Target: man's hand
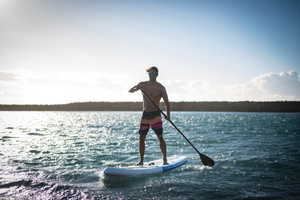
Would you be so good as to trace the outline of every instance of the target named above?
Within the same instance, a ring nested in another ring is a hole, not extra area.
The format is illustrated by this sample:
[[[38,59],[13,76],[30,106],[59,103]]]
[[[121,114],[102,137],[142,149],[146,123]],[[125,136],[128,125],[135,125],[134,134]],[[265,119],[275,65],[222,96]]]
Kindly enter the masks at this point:
[[[135,86],[128,91],[131,93],[136,92],[138,89],[137,90],[136,86]]]
[[[166,120],[171,121],[171,117],[169,112],[168,114],[164,116]]]

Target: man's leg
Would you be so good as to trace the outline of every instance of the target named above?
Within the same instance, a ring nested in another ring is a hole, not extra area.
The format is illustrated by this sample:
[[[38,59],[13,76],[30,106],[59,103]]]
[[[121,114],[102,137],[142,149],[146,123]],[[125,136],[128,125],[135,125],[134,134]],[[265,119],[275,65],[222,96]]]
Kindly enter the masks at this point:
[[[139,140],[139,147],[140,159],[140,163],[139,161],[138,165],[143,165],[144,160],[145,144],[146,135],[140,135]]]
[[[159,140],[160,144],[160,148],[163,155],[163,162],[164,166],[166,164],[168,164],[167,159],[167,153],[166,144],[164,139],[162,135],[163,134],[156,134]]]
[[[149,124],[145,124],[141,123],[139,133],[140,137],[139,135],[139,148],[140,158],[140,162],[136,165],[143,165],[144,159],[145,145],[145,141],[149,128]]]
[[[167,153],[166,144],[164,139],[162,135],[163,133],[162,121],[155,123],[151,125],[152,130],[153,129],[157,136],[159,140],[160,144],[160,148],[163,155],[163,164],[168,164],[167,159]]]

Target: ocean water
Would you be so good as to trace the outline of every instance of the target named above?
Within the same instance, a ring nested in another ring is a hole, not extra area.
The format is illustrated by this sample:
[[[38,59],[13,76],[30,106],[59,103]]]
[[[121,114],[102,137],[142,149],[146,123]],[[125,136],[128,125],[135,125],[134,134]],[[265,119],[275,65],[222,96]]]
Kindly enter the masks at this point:
[[[138,162],[138,131],[141,112],[0,112],[0,199],[178,199],[182,200],[187,199],[245,199],[249,200],[256,199],[300,199],[300,113],[247,113],[213,112],[172,112],[173,121],[200,151],[214,159],[216,164],[211,168],[203,166],[198,156],[190,146],[167,121],[164,121],[164,134],[167,145],[168,155],[187,155],[188,163],[180,168],[161,174],[142,178],[122,179],[115,181],[107,181],[102,172],[104,168],[109,166],[132,165]],[[161,158],[159,144],[152,129],[147,135],[145,161]]]

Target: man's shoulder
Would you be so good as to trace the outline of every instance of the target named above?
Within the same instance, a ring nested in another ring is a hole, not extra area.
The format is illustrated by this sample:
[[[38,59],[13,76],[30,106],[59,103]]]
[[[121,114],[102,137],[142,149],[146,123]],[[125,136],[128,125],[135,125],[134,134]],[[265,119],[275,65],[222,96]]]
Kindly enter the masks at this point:
[[[142,81],[137,84],[142,85],[149,83],[148,82],[148,81]]]
[[[157,83],[160,88],[161,86],[161,89],[165,89],[165,86],[159,82],[155,82]]]

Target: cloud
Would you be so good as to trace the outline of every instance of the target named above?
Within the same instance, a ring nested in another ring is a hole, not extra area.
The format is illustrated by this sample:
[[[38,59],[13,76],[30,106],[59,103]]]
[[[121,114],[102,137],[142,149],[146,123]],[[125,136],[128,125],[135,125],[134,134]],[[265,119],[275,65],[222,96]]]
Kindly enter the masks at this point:
[[[260,75],[250,80],[243,83],[232,85],[220,85],[217,83],[206,82],[197,80],[185,81],[181,80],[171,81],[165,81],[168,92],[171,100],[180,101],[243,101],[247,100],[254,101],[266,101],[289,100],[291,101],[296,100],[300,100],[300,77],[298,73],[294,71],[289,72],[273,73],[272,72]]]
[[[161,81],[165,86],[167,89],[168,95],[170,100],[173,101],[207,101],[216,100],[218,99],[218,95],[217,87],[212,84],[208,82],[196,80],[184,81],[186,80],[169,80],[165,81]]]
[[[282,72],[278,74],[276,73],[270,73],[264,74],[255,78],[250,82],[265,94],[265,95],[275,99],[278,98],[285,98],[289,100],[293,100],[300,99],[300,80],[299,76],[297,72]]]
[[[224,93],[226,93],[228,97],[224,99],[228,100],[241,101],[239,100],[262,101],[280,101],[284,100],[293,101],[300,101],[300,79],[298,73],[294,71],[290,71],[292,72],[288,72],[274,73],[272,72],[263,74],[253,78],[249,81],[240,84],[234,85],[224,86],[223,89]]]
[[[128,77],[122,75],[118,75],[89,73],[64,73],[60,72],[52,73],[49,72],[40,74],[36,72],[20,72],[11,73],[5,72],[0,72],[0,104],[44,104],[65,103],[81,101],[121,101],[127,98],[133,100],[137,97],[128,95],[129,84]]]
[[[0,81],[13,81],[17,80],[17,77],[19,77],[15,74],[14,73],[0,72]]]
[[[37,72],[0,72],[0,103],[24,103],[29,104],[33,103],[40,104],[66,103],[80,101],[142,101],[140,93],[128,93],[129,88],[135,84],[131,77],[123,75],[88,73],[66,73],[58,72],[38,74]],[[216,82],[208,82],[197,80],[183,81],[185,80],[161,80],[161,82],[167,89],[170,101],[247,101],[245,100],[255,101],[300,100],[300,75],[296,72],[290,72],[274,73],[270,72],[256,77],[243,83],[232,85],[221,85]]]

